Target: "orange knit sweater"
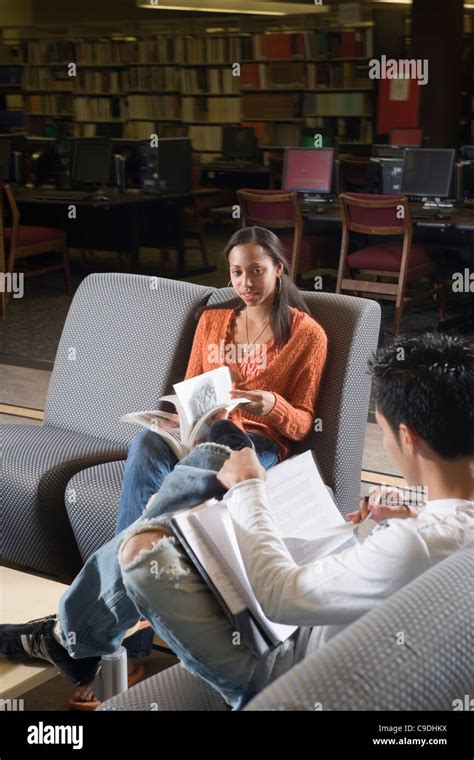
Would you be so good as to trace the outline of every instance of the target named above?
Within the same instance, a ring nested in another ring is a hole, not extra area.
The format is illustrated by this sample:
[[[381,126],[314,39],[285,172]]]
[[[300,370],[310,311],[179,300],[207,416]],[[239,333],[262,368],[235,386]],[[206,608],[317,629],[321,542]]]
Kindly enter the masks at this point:
[[[275,397],[275,405],[267,415],[259,416],[245,412],[245,407],[238,407],[229,417],[242,429],[263,435],[277,443],[279,461],[285,459],[290,452],[289,439],[295,441],[304,439],[312,429],[316,415],[315,404],[327,355],[327,337],[321,326],[309,315],[289,306],[292,315],[291,334],[287,343],[275,350],[266,366],[250,379],[239,384],[238,388],[245,396],[245,389],[271,391]],[[219,347],[226,337],[230,320],[234,312],[230,309],[210,309],[202,313],[197,326],[185,379],[193,377],[221,366],[223,362],[215,363],[215,356],[222,357],[222,353],[211,348],[215,346]]]

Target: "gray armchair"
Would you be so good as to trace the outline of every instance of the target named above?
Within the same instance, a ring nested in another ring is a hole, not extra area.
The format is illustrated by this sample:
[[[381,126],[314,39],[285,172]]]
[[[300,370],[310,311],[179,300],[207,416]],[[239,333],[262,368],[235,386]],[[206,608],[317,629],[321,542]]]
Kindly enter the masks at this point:
[[[333,638],[318,651],[310,655],[268,686],[244,707],[248,711],[452,711],[454,699],[474,698],[474,548],[460,550],[423,574]],[[98,710],[154,710],[165,711],[180,710],[229,710],[228,706],[216,690],[178,664],[104,702]]]
[[[169,392],[177,376],[185,372],[195,326],[193,315],[201,302],[206,302],[212,289],[184,282],[117,273],[89,275],[76,292],[66,320],[57,352],[46,404],[44,422],[42,426],[1,425],[2,457],[1,485],[2,501],[2,527],[0,553],[2,558],[36,571],[71,581],[83,564],[65,507],[65,491],[74,474],[99,463],[112,462],[102,499],[118,499],[121,477],[117,461],[126,459],[127,445],[136,433],[136,427],[118,421],[120,416],[129,411],[155,407],[160,396]],[[113,535],[113,513],[116,501],[102,513],[100,503],[95,503],[93,512],[82,525],[85,535],[99,533],[99,545]],[[68,506],[73,507],[82,494],[69,490],[66,498]]]

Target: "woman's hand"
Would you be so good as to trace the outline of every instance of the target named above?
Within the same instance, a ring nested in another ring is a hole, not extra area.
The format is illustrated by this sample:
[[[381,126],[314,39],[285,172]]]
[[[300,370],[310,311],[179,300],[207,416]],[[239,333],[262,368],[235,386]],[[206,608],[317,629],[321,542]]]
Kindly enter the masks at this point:
[[[263,416],[268,414],[273,408],[276,402],[276,398],[272,392],[257,390],[250,391],[246,390],[232,389],[231,394],[232,398],[244,397],[249,398],[251,403],[242,404],[240,409],[247,411],[251,414],[258,416]]]
[[[404,493],[395,487],[388,487],[384,486],[373,490],[367,500],[364,500],[360,508],[353,512],[345,514],[346,519],[351,520],[354,524],[358,524],[364,520],[371,513],[371,519],[376,522],[380,522],[386,519],[399,518],[399,519],[416,518],[418,515],[418,510],[411,506],[403,503]]]

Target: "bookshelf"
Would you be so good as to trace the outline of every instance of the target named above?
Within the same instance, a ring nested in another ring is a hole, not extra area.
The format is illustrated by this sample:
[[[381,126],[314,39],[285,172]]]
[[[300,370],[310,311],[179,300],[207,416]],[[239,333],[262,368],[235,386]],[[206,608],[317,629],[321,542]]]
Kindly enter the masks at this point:
[[[24,70],[20,47],[16,45],[0,44],[0,123],[13,127],[20,128],[24,126],[23,106],[22,79]]]
[[[368,79],[368,63],[373,54],[373,24],[366,22],[349,27],[333,27],[325,29],[293,29],[272,26],[271,31],[243,31],[234,22],[233,31],[215,34],[202,31],[184,35],[182,30],[151,34],[146,32],[121,39],[108,38],[106,33],[97,38],[52,39],[25,35],[21,47],[25,66],[21,92],[25,102],[26,127],[29,134],[52,134],[57,123],[72,136],[94,135],[98,124],[123,124],[123,138],[145,138],[157,130],[162,135],[190,135],[195,153],[203,155],[222,152],[222,125],[253,125],[264,153],[299,144],[303,129],[325,130],[343,147],[372,143],[375,108],[373,82]],[[72,61],[77,64],[76,76],[70,76],[68,69]],[[241,67],[236,77],[236,63]]]

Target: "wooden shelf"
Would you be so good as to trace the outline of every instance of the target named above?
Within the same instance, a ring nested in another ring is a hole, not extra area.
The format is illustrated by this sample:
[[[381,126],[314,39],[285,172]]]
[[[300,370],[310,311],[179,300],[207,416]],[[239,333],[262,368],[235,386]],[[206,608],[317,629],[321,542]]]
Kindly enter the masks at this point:
[[[24,111],[24,116],[35,117],[72,117],[74,114],[70,112],[59,113],[51,112],[30,112]]]

